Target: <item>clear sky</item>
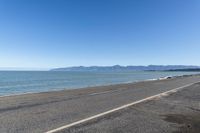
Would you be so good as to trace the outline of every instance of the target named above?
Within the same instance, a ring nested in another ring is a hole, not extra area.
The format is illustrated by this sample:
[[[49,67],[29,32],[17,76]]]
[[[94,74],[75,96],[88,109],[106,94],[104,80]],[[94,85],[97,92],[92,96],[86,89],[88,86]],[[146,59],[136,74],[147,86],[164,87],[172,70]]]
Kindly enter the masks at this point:
[[[165,65],[169,64],[196,65],[200,65],[200,0],[0,0],[0,67],[46,68],[85,65],[85,66],[98,65],[102,66],[119,64],[120,65],[144,65],[155,64]]]

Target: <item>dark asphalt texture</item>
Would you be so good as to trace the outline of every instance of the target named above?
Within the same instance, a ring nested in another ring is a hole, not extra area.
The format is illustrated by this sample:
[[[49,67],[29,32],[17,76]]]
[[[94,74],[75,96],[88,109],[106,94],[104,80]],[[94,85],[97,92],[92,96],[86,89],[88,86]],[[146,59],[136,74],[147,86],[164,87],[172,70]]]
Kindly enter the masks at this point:
[[[200,133],[200,83],[191,86],[165,97],[158,98],[147,102],[141,103],[105,116],[79,125],[72,128],[67,129],[58,133]]]

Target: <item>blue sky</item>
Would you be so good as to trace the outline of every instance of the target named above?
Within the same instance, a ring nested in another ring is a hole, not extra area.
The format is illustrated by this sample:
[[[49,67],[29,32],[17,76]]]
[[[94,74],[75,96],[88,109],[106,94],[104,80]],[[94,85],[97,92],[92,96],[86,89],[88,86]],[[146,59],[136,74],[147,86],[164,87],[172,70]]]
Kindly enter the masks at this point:
[[[172,64],[195,65],[200,65],[199,56],[200,58],[200,4],[199,0],[0,0],[0,67],[46,68],[86,65],[84,66],[99,65],[101,66],[118,64],[123,65],[140,65],[159,64],[163,65]]]

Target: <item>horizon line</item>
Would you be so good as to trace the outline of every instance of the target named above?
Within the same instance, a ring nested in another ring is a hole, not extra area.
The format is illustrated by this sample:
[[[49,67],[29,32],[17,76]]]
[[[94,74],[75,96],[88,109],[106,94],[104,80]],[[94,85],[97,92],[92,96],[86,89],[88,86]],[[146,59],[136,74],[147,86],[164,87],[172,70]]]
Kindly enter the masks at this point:
[[[152,66],[187,66],[200,67],[199,65],[181,65],[183,64],[175,65],[165,65],[167,64],[161,65],[157,65],[152,64],[148,65],[87,65],[89,66],[85,65],[77,65],[71,66],[55,67],[0,67],[0,71],[47,71],[52,69],[63,68],[78,67],[108,67],[119,66],[123,67],[134,66],[141,66],[145,67]]]

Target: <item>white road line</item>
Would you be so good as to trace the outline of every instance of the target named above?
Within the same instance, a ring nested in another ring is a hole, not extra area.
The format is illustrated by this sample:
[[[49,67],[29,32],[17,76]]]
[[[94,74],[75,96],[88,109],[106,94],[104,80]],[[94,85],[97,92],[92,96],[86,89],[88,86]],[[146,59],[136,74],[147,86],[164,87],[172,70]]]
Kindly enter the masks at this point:
[[[103,94],[115,92],[118,90],[114,90],[112,91],[105,91],[97,93],[92,93],[88,95],[91,96]]]
[[[103,94],[111,92],[112,91],[103,91],[105,92],[93,93],[89,94],[90,96]]]
[[[195,83],[188,84],[174,89],[168,91],[152,96],[148,97],[144,99],[140,100],[124,105],[108,111],[92,116],[78,121],[68,124],[52,130],[45,132],[48,133],[55,133],[62,130],[75,126],[88,121],[101,117],[105,115],[107,115],[114,112],[124,109],[137,104],[140,103],[150,100],[161,97],[166,96],[170,94],[174,93],[181,89],[188,87],[196,83],[200,83],[199,82],[195,82]]]

